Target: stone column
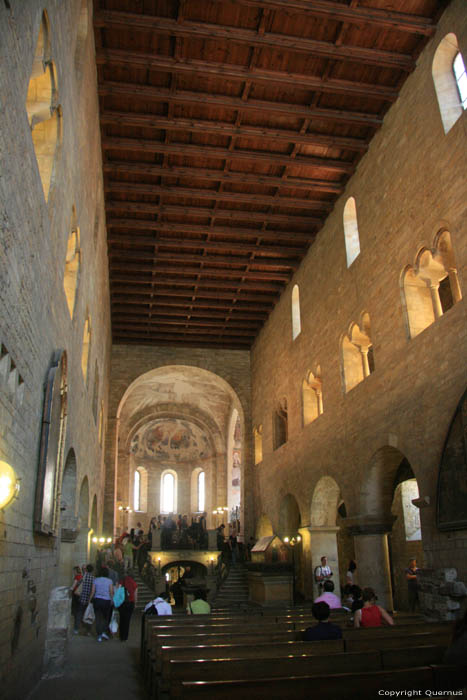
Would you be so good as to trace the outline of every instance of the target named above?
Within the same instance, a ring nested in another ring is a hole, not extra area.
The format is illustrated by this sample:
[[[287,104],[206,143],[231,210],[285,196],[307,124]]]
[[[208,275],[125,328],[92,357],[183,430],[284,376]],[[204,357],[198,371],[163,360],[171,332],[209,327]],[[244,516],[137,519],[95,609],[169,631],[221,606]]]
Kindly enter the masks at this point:
[[[456,268],[449,268],[448,273],[451,289],[453,299],[454,303],[459,302],[462,298],[457,272]]]
[[[369,347],[367,346],[365,347],[361,346],[360,349],[362,360],[363,374],[364,378],[368,377],[370,375],[370,371],[368,357]]]
[[[366,518],[347,518],[347,526],[354,537],[355,553],[357,568],[357,577],[359,585],[363,588],[368,586],[374,589],[378,597],[378,603],[389,611],[393,610],[393,603],[387,535],[391,530],[395,517],[384,520],[380,519],[376,520],[370,517]]]
[[[305,579],[310,587],[306,597],[313,599],[319,595],[318,585],[314,579],[314,569],[321,564],[321,556],[327,556],[327,562],[333,573],[332,579],[335,586],[335,594],[340,596],[339,566],[337,540],[337,534],[340,528],[339,527],[319,526],[304,527],[299,530],[303,537],[303,544],[304,558],[308,571],[305,571]],[[311,562],[306,553],[307,543],[311,554]]]
[[[443,314],[441,303],[439,295],[439,282],[435,283],[436,282],[430,282],[429,288],[431,294],[434,312],[436,319],[440,318]]]

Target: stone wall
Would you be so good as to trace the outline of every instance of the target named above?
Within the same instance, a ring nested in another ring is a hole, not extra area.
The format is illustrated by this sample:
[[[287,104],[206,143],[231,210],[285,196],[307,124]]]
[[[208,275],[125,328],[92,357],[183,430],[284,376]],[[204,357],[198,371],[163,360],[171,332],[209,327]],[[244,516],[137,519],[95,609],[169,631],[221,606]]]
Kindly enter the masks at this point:
[[[0,155],[2,166],[0,181],[0,339],[3,359],[0,383],[0,458],[11,464],[22,481],[18,500],[0,514],[0,681],[2,698],[24,698],[42,673],[50,593],[58,584],[70,585],[72,572],[59,567],[65,549],[74,545],[60,542],[60,537],[49,537],[33,533],[33,512],[44,394],[44,385],[54,352],[61,348],[68,352],[68,412],[64,451],[65,461],[72,448],[76,459],[76,477],[65,516],[76,527],[80,485],[87,476],[90,491],[82,531],[87,532],[92,500],[97,496],[97,523],[102,513],[103,453],[92,408],[96,362],[100,379],[98,401],[107,404],[110,351],[108,273],[105,233],[91,2],[49,0],[2,3],[0,9],[0,122]],[[26,99],[43,9],[48,15],[51,54],[55,63],[62,127],[47,203],[44,196],[26,110]],[[80,234],[81,268],[74,313],[71,321],[63,284],[68,239],[74,206]],[[82,381],[81,356],[84,322],[88,312],[91,317],[91,344],[87,382]],[[13,391],[7,380],[14,366],[21,379]],[[78,39],[79,18],[87,13],[86,32]],[[83,564],[70,555],[70,564]]]
[[[429,497],[430,505],[421,511],[423,542],[427,567],[455,566],[463,580],[467,575],[467,532],[440,533],[436,527],[436,493],[439,461],[450,422],[465,387],[467,264],[466,210],[465,183],[467,179],[465,152],[467,117],[465,112],[445,135],[431,74],[433,55],[439,43],[448,32],[456,32],[463,55],[467,57],[467,17],[461,0],[453,1],[442,17],[436,35],[427,45],[366,154],[255,343],[252,352],[252,426],[263,425],[263,461],[255,467],[258,514],[267,513],[277,529],[281,501],[291,493],[300,507],[302,525],[312,524],[311,504],[316,483],[326,474],[336,481],[348,515],[389,519],[394,480],[399,462],[406,457],[415,475],[421,497]],[[413,339],[408,339],[400,280],[404,268],[413,262],[421,247],[433,248],[435,235],[442,229],[450,230],[463,299]],[[363,313],[369,313],[375,370],[351,390],[344,394],[340,342],[352,322],[359,323]],[[324,413],[303,428],[301,389],[306,374],[317,362],[321,367]],[[344,205],[351,195],[356,201],[361,253],[347,269],[343,225]],[[287,396],[289,440],[274,451],[273,447],[273,410],[281,396]],[[292,288],[299,284],[302,333],[292,341]]]

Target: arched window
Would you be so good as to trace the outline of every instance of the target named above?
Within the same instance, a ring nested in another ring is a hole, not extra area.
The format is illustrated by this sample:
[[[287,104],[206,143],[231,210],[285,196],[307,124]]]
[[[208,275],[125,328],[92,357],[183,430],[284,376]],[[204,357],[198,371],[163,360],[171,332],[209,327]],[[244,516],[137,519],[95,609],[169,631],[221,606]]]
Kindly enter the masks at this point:
[[[198,501],[197,508],[198,512],[205,512],[205,472],[201,471],[198,475]]]
[[[347,267],[351,265],[360,253],[360,245],[355,198],[350,197],[345,204],[343,215],[343,221],[345,240]]]
[[[408,337],[412,338],[419,334],[447,311],[462,298],[452,246],[450,233],[443,229],[436,235],[433,248],[422,248],[418,253],[414,265],[407,266],[402,273],[402,283],[401,287],[403,307],[405,312]]]
[[[314,373],[310,371],[307,375],[302,384],[302,408],[303,426],[304,426],[310,423],[323,413],[322,386],[320,366],[318,365]]]
[[[85,383],[87,382],[88,374],[88,368],[90,351],[91,333],[91,328],[89,316],[85,322],[83,334],[82,357],[81,364],[83,376]]]
[[[99,414],[98,435],[99,444],[102,445],[103,441],[104,425],[104,403],[102,399],[101,401],[100,410]]]
[[[68,307],[71,319],[73,316],[76,300],[76,295],[78,283],[80,267],[80,238],[79,231],[76,220],[76,212],[75,207],[72,207],[72,215],[71,230],[68,239],[65,265],[64,282],[64,288]]]
[[[259,464],[263,459],[262,440],[262,425],[260,425],[256,428],[254,428],[254,444],[255,464]]]
[[[300,308],[299,293],[299,289],[298,285],[294,285],[292,292],[292,335],[293,341],[299,335],[301,331]]]
[[[141,476],[139,471],[135,469],[134,476],[134,502],[133,506],[135,511],[140,511],[140,498],[141,480]]]
[[[58,103],[57,81],[55,67],[51,59],[48,20],[45,11],[42,18],[34,60],[27,93],[26,106],[38,168],[46,201],[48,201],[57,146],[60,140],[61,124],[61,109]]]
[[[404,520],[404,524],[406,541],[414,541],[422,539],[421,533],[420,510],[411,502],[419,498],[419,491],[416,479],[409,479],[401,483],[401,497]]]
[[[457,86],[461,105],[463,110],[467,109],[467,76],[465,64],[461,53],[459,52],[455,57],[453,63],[453,70],[456,81]]]
[[[370,332],[370,319],[368,313],[362,314],[360,325],[352,323],[348,333],[343,336],[341,343],[341,353],[343,376],[343,386],[345,394],[371,374],[375,370],[373,350]]]
[[[439,106],[444,132],[448,133],[452,127],[462,114],[467,105],[467,77],[465,71],[465,63],[460,53],[457,38],[454,33],[449,33],[441,41],[435,53],[432,68],[432,75]]]
[[[165,470],[161,476],[161,513],[174,513],[177,508],[177,487],[176,472],[169,470]]]
[[[99,394],[99,373],[97,359],[95,363],[94,384],[93,392],[92,409],[95,423],[97,423],[98,396]]]
[[[288,439],[288,419],[287,400],[284,396],[279,403],[274,413],[274,423],[273,427],[274,443],[274,449],[278,449],[282,445],[286,443]]]
[[[146,512],[147,510],[148,475],[147,470],[143,467],[139,466],[134,473],[134,488],[133,497],[134,511]]]

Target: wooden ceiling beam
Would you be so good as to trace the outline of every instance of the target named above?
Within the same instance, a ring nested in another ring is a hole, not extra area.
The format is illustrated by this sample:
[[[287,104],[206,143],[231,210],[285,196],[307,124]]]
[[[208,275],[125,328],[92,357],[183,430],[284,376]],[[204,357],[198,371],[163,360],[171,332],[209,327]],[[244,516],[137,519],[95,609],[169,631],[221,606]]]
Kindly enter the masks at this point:
[[[191,278],[171,276],[176,274],[176,270],[172,270],[163,274],[157,274],[150,283],[157,287],[161,286],[186,288],[188,292],[194,296],[198,293],[191,288],[204,289],[209,288],[226,289],[230,289],[236,292],[240,289],[245,289],[258,291],[267,293],[280,294],[284,289],[278,284],[272,282],[278,278],[276,277],[270,281],[264,280],[256,280],[254,276],[250,277],[246,277],[244,281],[231,278],[228,274],[225,279],[205,279],[201,274],[209,274],[200,269],[200,279],[195,277]],[[111,267],[112,278],[119,282],[138,285],[147,283],[146,279],[137,279],[133,280],[125,277],[120,277],[119,268]],[[135,266],[131,266],[129,272],[136,272]],[[288,283],[288,279],[283,281]]]
[[[340,21],[352,24],[376,26],[427,36],[433,36],[436,26],[430,18],[410,13],[403,13],[380,8],[360,6],[360,7],[346,5],[328,0],[230,0],[236,5],[254,6],[264,9],[284,11],[288,13],[297,13],[326,18],[332,21]],[[220,3],[224,0],[214,0]]]
[[[224,319],[229,318],[234,321],[250,321],[260,325],[267,319],[268,315],[264,313],[249,313],[233,308],[232,310],[226,309],[222,311],[217,311],[211,308],[205,309],[192,308],[180,305],[178,308],[173,303],[171,308],[167,310],[166,305],[151,304],[150,307],[144,306],[139,307],[134,304],[128,304],[116,303],[112,305],[112,315],[124,315],[131,318],[140,316],[146,318],[149,316],[153,318],[166,315],[170,318],[182,317],[214,319]]]
[[[274,264],[275,260],[283,258],[285,263],[287,257],[298,260],[302,259],[306,251],[305,247],[292,247],[280,245],[266,245],[262,243],[246,243],[235,241],[223,241],[196,239],[178,238],[162,238],[158,236],[144,237],[135,235],[108,233],[107,241],[110,246],[110,254],[121,251],[116,245],[131,246],[134,251],[140,246],[153,248],[157,245],[160,256],[160,248],[168,248],[182,255],[187,255],[182,249],[203,250],[207,252],[220,251],[232,251],[232,257],[235,258],[233,251],[245,254],[254,254],[260,264]],[[126,249],[121,248],[123,256]],[[111,227],[107,224],[108,231]],[[203,233],[208,233],[206,228]],[[164,254],[172,255],[172,252]]]
[[[126,151],[150,153],[166,153],[170,155],[180,155],[207,158],[214,158],[246,161],[254,163],[266,163],[283,167],[293,165],[352,175],[355,168],[354,163],[341,161],[335,159],[306,156],[297,156],[293,158],[287,155],[260,151],[242,151],[203,145],[199,146],[181,143],[164,143],[147,139],[108,137],[102,136],[102,148],[113,152]]]
[[[178,62],[174,57],[114,49],[101,49],[96,55],[96,61],[98,65],[127,65],[176,74],[191,74],[196,73],[202,76],[214,76],[222,80],[250,81],[254,83],[262,83],[297,87],[325,93],[355,96],[385,101],[393,103],[397,99],[398,91],[394,88],[382,85],[330,78],[326,80],[321,77],[275,70],[268,70],[256,68],[251,69],[241,66],[232,64],[211,62],[192,59],[184,59]]]
[[[186,233],[217,235],[229,238],[235,238],[232,242],[232,246],[241,240],[248,238],[275,239],[309,242],[314,238],[315,233],[309,231],[303,232],[291,230],[283,231],[243,228],[239,227],[219,226],[208,227],[205,225],[165,222],[159,222],[154,220],[138,219],[113,219],[109,218],[107,224],[107,229],[110,230],[122,228],[127,229],[169,232],[173,232],[179,234]],[[193,239],[193,244],[199,245],[199,240]],[[289,220],[290,227],[295,222]],[[187,246],[191,239],[186,239]]]
[[[231,124],[227,122],[184,118],[170,118],[155,114],[108,110],[100,112],[100,121],[102,125],[123,126],[132,126],[140,128],[152,128],[160,130],[187,132],[219,135],[227,137],[239,137],[283,142],[307,146],[323,146],[333,148],[338,148],[360,152],[367,151],[369,139],[347,137],[328,134],[295,132],[290,130]]]
[[[144,273],[154,275],[154,284],[176,284],[188,287],[197,285],[208,286],[235,287],[242,284],[241,278],[256,284],[275,281],[286,282],[290,281],[290,274],[282,272],[264,272],[224,269],[219,269],[207,267],[188,267],[184,265],[177,266],[163,265],[144,265],[122,261],[111,260],[109,267],[111,272],[116,271]],[[281,287],[272,287],[271,291],[281,291]],[[167,275],[182,275],[182,280],[178,277],[171,278]],[[220,280],[204,279],[207,277],[220,277]],[[205,260],[206,264],[210,264],[210,260]]]
[[[235,202],[250,204],[257,204],[263,206],[296,208],[301,209],[314,209],[331,211],[333,204],[327,201],[281,196],[276,197],[262,194],[257,194],[222,192],[218,192],[214,190],[188,188],[176,186],[164,186],[140,183],[130,183],[122,181],[110,181],[105,184],[105,193],[129,193],[141,195],[166,195],[170,197],[178,197],[216,201]]]
[[[133,315],[114,314],[112,318],[114,326],[119,325],[149,325],[149,327],[157,325],[161,327],[165,326],[172,327],[170,326],[180,327],[188,325],[194,328],[208,328],[219,329],[226,327],[247,331],[254,335],[261,326],[263,322],[250,322],[234,321],[228,318],[215,320],[211,319],[202,320],[190,318],[167,318],[163,316],[156,316],[152,315],[144,318],[140,318]]]
[[[113,81],[105,81],[99,85],[98,90],[100,96],[122,96],[131,100],[138,98],[159,102],[170,103],[196,104],[205,107],[220,107],[235,110],[240,112],[249,111],[259,112],[263,114],[275,113],[297,118],[315,119],[349,125],[377,128],[382,125],[382,117],[376,114],[310,106],[283,102],[276,102],[261,100],[243,100],[239,98],[200,92],[192,92],[184,90],[172,90],[160,87]]]
[[[218,219],[257,221],[269,223],[283,223],[291,226],[298,225],[321,226],[326,216],[320,217],[307,217],[288,214],[276,214],[256,212],[244,210],[234,210],[216,209],[178,205],[155,204],[142,202],[133,202],[114,200],[108,200],[106,207],[107,213],[123,212],[149,214],[194,216],[195,217],[212,217]],[[262,236],[266,236],[267,232],[261,231]]]
[[[170,262],[181,265],[189,263],[208,264],[226,264],[234,266],[264,267],[279,268],[284,268],[290,270],[296,270],[299,265],[299,260],[294,261],[281,258],[257,258],[251,259],[251,255],[242,257],[238,256],[210,255],[205,256],[189,254],[179,251],[175,251],[168,253],[162,253],[158,250],[157,253],[125,249],[119,250],[112,248],[109,252],[109,258],[112,260],[121,260],[125,261],[138,260],[143,261]],[[257,248],[252,252],[257,252]],[[209,271],[208,267],[205,271]]]
[[[157,329],[158,333],[164,333],[174,337],[178,334],[189,335],[210,335],[233,336],[254,338],[256,334],[254,331],[224,328],[214,328],[204,327],[203,329],[197,328],[181,328],[169,326],[164,332],[164,324],[146,324],[142,326],[138,324],[128,324],[112,323],[113,330],[118,331],[127,330],[151,333],[153,329]]]
[[[123,345],[147,345],[152,346],[156,345],[173,347],[175,342],[177,346],[182,345],[188,347],[199,348],[197,347],[236,349],[240,350],[249,351],[252,343],[243,339],[233,340],[228,338],[222,339],[209,338],[187,339],[182,338],[178,339],[169,339],[165,336],[152,333],[150,337],[140,333],[128,333],[122,334],[113,334],[112,339],[114,344]]]
[[[238,184],[260,184],[270,187],[307,189],[307,191],[326,192],[339,195],[344,191],[344,185],[340,183],[331,181],[292,177],[284,178],[257,174],[259,175],[232,171],[225,172],[221,170],[206,169],[193,167],[157,165],[124,161],[107,160],[103,165],[104,174],[118,173],[128,175],[175,177],[187,178],[191,180],[197,179]]]
[[[166,35],[209,40],[220,40],[257,47],[270,47],[308,53],[339,61],[350,61],[398,69],[410,72],[415,66],[414,60],[405,54],[378,49],[342,45],[338,46],[330,42],[270,32],[259,34],[256,30],[185,20],[182,24],[170,18],[127,12],[104,10],[94,13],[94,27],[116,27],[123,28],[128,32],[142,31]]]
[[[140,304],[145,299],[150,301],[163,303],[165,299],[169,300],[173,297],[185,298],[188,305],[196,306],[202,300],[212,300],[212,302],[205,301],[206,305],[216,307],[218,300],[227,300],[234,306],[240,305],[239,309],[243,302],[254,302],[254,309],[263,312],[267,309],[255,309],[258,304],[272,309],[278,296],[270,293],[259,294],[257,289],[254,294],[249,286],[244,284],[237,292],[226,292],[219,290],[210,290],[198,289],[195,293],[191,290],[182,290],[177,288],[159,289],[151,289],[146,292],[139,287],[135,281],[136,288],[131,289],[131,280],[111,280],[112,288],[112,299],[129,299],[134,294]]]

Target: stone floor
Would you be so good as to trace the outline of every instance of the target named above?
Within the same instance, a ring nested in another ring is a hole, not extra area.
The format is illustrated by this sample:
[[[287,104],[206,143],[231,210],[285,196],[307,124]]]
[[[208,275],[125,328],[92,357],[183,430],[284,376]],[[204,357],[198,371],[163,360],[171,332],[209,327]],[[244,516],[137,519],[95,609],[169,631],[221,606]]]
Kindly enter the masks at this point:
[[[147,696],[143,684],[139,668],[141,615],[137,613],[132,617],[129,641],[122,643],[118,638],[98,643],[95,636],[90,637],[83,635],[71,636],[69,640],[67,661],[63,677],[59,678],[42,680],[27,700],[54,700],[59,697],[68,700],[115,700],[120,697],[129,700],[146,700]]]

